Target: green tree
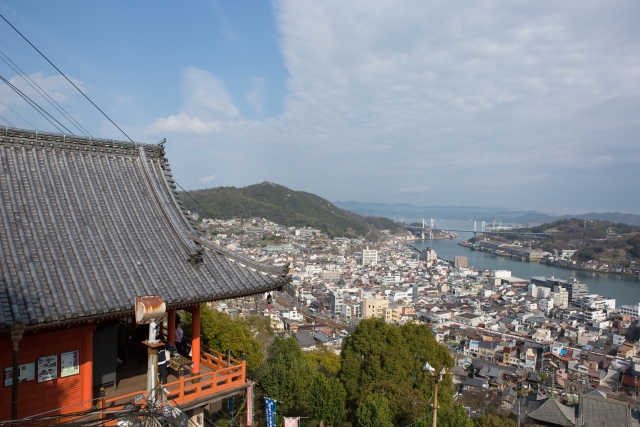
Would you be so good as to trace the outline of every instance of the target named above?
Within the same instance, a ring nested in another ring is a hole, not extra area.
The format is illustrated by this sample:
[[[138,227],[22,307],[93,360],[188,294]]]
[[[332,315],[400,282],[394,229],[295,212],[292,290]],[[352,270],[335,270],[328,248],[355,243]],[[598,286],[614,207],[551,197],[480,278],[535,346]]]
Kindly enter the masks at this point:
[[[384,396],[392,414],[394,425],[402,425],[414,422],[427,411],[427,403],[432,400],[435,387],[434,377],[421,368],[426,361],[438,371],[443,367],[448,368],[453,367],[453,361],[446,348],[438,344],[428,326],[424,325],[407,324],[400,327],[386,324],[383,319],[366,319],[360,322],[355,332],[345,340],[341,355],[342,365],[338,375],[346,389],[349,409],[353,410],[361,405],[370,394],[378,394]],[[445,418],[451,415],[453,403],[453,390],[450,376],[445,374],[439,384],[439,418]]]
[[[203,345],[217,351],[224,353],[229,349],[233,358],[240,360],[243,354],[246,355],[247,368],[251,371],[255,371],[260,367],[264,360],[264,354],[261,347],[261,343],[255,338],[253,333],[247,322],[242,319],[235,320],[227,314],[210,308],[205,305],[201,305],[201,338]],[[186,336],[192,336],[192,330],[191,323],[192,319],[191,314],[184,311],[181,315],[183,327]]]
[[[322,425],[326,422],[329,426],[337,424],[344,419],[345,411],[346,393],[341,383],[336,378],[327,378],[323,375],[317,373],[312,384],[309,404],[310,410],[310,415]]]
[[[487,413],[481,416],[474,420],[474,427],[517,427],[517,420],[515,420],[511,417],[507,415],[499,415]]]
[[[278,400],[278,413],[286,416],[303,415],[308,404],[312,380],[315,375],[315,369],[299,346],[295,338],[276,338],[269,351],[268,357],[260,371],[260,376],[257,381],[264,396]]]
[[[368,395],[362,403],[357,408],[355,416],[355,427],[393,427],[392,416],[387,400],[383,395],[373,393]]]
[[[201,334],[204,344],[213,349],[223,352],[230,349],[232,357],[240,359],[243,353],[246,355],[247,367],[250,371],[256,371],[264,361],[264,356],[262,351],[260,342],[255,338],[247,323],[242,320],[234,320],[227,314],[208,307],[204,305],[201,308]]]
[[[316,368],[319,372],[327,376],[336,376],[340,368],[340,357],[324,346],[315,351],[308,351],[304,353],[309,360]]]

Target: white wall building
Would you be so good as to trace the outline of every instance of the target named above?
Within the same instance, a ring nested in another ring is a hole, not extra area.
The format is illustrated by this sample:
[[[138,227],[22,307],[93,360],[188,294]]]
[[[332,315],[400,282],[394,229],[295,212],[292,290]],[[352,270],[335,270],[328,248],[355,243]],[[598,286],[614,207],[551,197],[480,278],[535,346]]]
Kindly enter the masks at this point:
[[[554,300],[552,299],[547,299],[545,298],[538,301],[539,309],[544,312],[548,314],[550,311],[554,306]]]
[[[367,249],[362,250],[362,265],[377,265],[378,261],[378,251],[374,249],[370,250],[367,245]]]
[[[619,314],[631,316],[636,318],[640,318],[640,304],[636,304],[638,305],[622,305],[619,310]]]

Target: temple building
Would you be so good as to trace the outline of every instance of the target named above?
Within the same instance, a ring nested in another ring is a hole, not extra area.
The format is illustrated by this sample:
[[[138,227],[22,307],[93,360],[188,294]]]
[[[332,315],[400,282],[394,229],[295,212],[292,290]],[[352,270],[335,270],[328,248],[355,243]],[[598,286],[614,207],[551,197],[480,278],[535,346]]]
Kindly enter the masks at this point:
[[[12,350],[18,348],[17,419],[40,414],[76,413],[96,406],[100,385],[109,387],[100,405],[119,405],[133,400],[146,390],[146,368],[142,363],[137,384],[134,362],[119,368],[120,330],[136,331],[134,308],[136,296],[158,295],[165,303],[167,311],[165,319],[169,341],[174,338],[176,309],[192,312],[191,364],[188,374],[173,373],[165,387],[167,398],[187,411],[197,411],[227,396],[242,392],[247,388],[244,361],[232,359],[218,352],[225,349],[203,349],[200,343],[199,316],[201,303],[270,292],[290,282],[287,267],[264,265],[213,243],[199,233],[179,199],[163,145],[139,144],[7,128],[0,135],[0,158],[3,171],[0,175],[0,353],[4,381],[0,392],[0,420],[12,420],[13,365]]]

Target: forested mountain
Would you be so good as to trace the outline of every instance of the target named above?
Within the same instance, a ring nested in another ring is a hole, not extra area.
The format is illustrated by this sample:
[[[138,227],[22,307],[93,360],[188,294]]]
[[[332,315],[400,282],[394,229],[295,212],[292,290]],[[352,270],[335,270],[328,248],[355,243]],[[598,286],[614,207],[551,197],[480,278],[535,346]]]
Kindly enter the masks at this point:
[[[337,207],[327,200],[310,193],[292,190],[277,184],[264,182],[242,188],[224,187],[190,191],[189,193],[199,204],[183,193],[179,196],[188,210],[199,213],[201,217],[230,218],[240,218],[262,217],[285,226],[308,227],[321,230],[331,237],[345,236],[350,237],[368,235],[372,229],[390,229],[394,231],[400,227],[388,218],[364,217]]]

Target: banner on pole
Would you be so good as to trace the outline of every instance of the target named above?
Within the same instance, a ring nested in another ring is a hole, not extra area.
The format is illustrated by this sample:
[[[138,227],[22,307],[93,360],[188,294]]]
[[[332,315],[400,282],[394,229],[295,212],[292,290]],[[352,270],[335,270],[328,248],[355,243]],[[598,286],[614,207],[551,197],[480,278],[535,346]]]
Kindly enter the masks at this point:
[[[249,385],[249,386],[247,390],[247,418],[246,425],[249,427],[253,426],[253,414],[254,408],[253,404],[254,384],[252,381],[248,381]]]
[[[276,425],[276,401],[273,399],[269,398],[265,398],[266,417],[267,423],[267,427],[275,427]]]
[[[299,418],[297,417],[293,417],[289,418],[285,417],[284,420],[284,427],[298,427],[299,423]]]

